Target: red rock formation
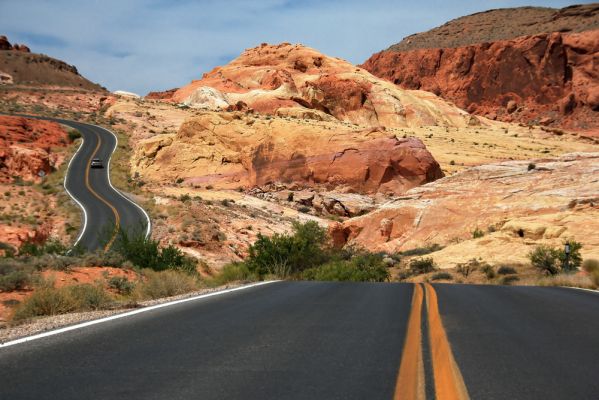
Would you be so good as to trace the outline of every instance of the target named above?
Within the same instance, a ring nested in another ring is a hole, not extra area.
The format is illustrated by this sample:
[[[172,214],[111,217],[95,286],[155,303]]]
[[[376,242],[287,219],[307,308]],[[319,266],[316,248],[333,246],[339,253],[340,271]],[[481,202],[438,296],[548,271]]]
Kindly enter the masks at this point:
[[[164,91],[159,91],[149,92],[145,97],[145,99],[156,100],[170,100],[175,92],[180,88],[174,88]]]
[[[247,50],[236,59],[203,75],[202,80],[196,80],[174,92],[170,101],[181,103],[193,108],[216,110],[225,110],[241,101],[258,113],[274,115],[293,114],[315,115],[314,110],[343,121],[365,126],[401,127],[431,125],[462,127],[468,125],[472,119],[466,112],[427,92],[405,91],[341,59],[327,56],[306,46],[283,43],[278,45],[263,45]]]
[[[389,80],[405,88],[427,90],[446,98],[472,113],[489,116],[508,121],[537,122],[545,118],[557,124],[580,129],[590,129],[599,128],[599,118],[595,112],[599,110],[599,70],[596,65],[599,60],[599,30],[570,34],[550,33],[455,48],[414,50],[403,52],[383,51],[372,56],[363,66],[375,75]]]
[[[28,46],[21,44],[17,44],[11,45],[6,36],[2,35],[0,37],[0,50],[11,50],[30,53],[30,50]]]
[[[58,124],[54,122],[30,119],[20,117],[0,116],[0,182],[11,182],[15,176],[28,181],[38,181],[40,171],[47,173],[51,172],[61,160],[56,159],[55,154],[51,152],[52,147],[65,146],[68,142],[68,136],[65,130]]]

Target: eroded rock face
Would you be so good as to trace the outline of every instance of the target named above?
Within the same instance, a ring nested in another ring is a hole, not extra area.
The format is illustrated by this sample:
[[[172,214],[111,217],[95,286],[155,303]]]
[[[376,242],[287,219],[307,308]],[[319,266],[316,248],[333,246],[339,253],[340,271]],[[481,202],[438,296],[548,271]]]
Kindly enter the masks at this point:
[[[224,110],[240,101],[259,113],[274,115],[293,110],[305,110],[303,115],[323,120],[322,114],[341,120],[365,126],[403,127],[429,125],[454,126],[458,127],[467,126],[471,119],[470,115],[430,93],[419,91],[407,91],[376,77],[344,60],[328,57],[308,47],[285,43],[278,45],[263,45],[245,51],[242,55],[225,66],[216,68],[198,80],[176,91],[171,100],[195,108],[217,110]],[[294,111],[298,116],[301,111]]]
[[[376,76],[386,79],[406,89],[418,89],[430,91],[473,113],[503,120],[538,123],[542,118],[551,118],[552,124],[579,129],[599,129],[599,119],[596,113],[599,109],[598,99],[599,83],[599,29],[585,32],[565,34],[554,32],[452,48],[430,48],[401,51],[386,50],[373,55],[362,66]]]
[[[384,192],[397,194],[426,182],[430,182],[443,176],[440,167],[418,138],[398,138],[380,129],[361,130],[350,128],[338,122],[325,122],[311,123],[281,118],[261,117],[239,112],[225,113],[206,112],[186,121],[176,135],[159,135],[141,142],[135,157],[136,170],[147,180],[167,181],[182,178],[191,184],[219,188],[245,188],[258,187],[276,183],[298,187],[319,187],[364,193]]]
[[[338,244],[357,244],[373,251],[397,252],[436,243],[448,247],[431,255],[442,266],[447,267],[479,257],[489,262],[528,262],[528,253],[537,243],[560,247],[565,239],[574,239],[583,243],[583,256],[599,258],[599,237],[595,234],[599,228],[599,179],[588,179],[599,174],[599,153],[577,153],[553,159],[535,161],[535,168],[530,169],[528,162],[516,161],[483,165],[408,191],[402,198],[384,204],[378,210],[331,227]],[[472,233],[477,228],[486,235],[474,240]],[[346,238],[345,242],[340,243],[338,238]]]
[[[30,51],[29,47],[23,44],[17,44],[11,45],[11,43],[9,42],[7,37],[3,35],[0,35],[0,50],[11,50],[23,52],[30,53]]]
[[[40,181],[39,173],[42,171],[47,174],[59,166],[63,160],[51,151],[52,147],[61,146],[67,146],[68,138],[66,131],[58,124],[53,122],[30,119],[19,117],[0,116],[0,182],[10,182],[16,177],[29,181]]]

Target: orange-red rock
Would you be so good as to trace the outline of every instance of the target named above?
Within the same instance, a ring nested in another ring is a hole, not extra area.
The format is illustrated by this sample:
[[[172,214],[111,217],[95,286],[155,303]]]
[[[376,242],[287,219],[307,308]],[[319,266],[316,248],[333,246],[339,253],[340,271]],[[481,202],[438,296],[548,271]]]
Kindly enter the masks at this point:
[[[475,44],[453,48],[428,48],[397,52],[386,50],[374,55],[361,66],[377,76],[386,79],[406,89],[420,89],[430,91],[453,102],[472,113],[485,116],[492,114],[498,119],[537,123],[541,118],[551,118],[555,124],[582,130],[599,128],[598,110],[599,72],[597,65],[599,58],[599,29],[584,32],[565,34],[557,32]],[[517,103],[519,108],[510,107],[509,102]]]
[[[0,116],[0,182],[11,182],[15,176],[28,181],[39,181],[39,172],[49,173],[59,165],[63,160],[52,153],[52,148],[58,146],[66,146],[68,142],[67,132],[58,124],[54,122],[31,119],[20,117]]]
[[[256,112],[275,115],[282,109],[295,114],[314,115],[309,113],[318,111],[339,120],[366,126],[406,127],[432,125],[464,127],[472,122],[472,117],[462,110],[430,93],[419,91],[403,90],[341,59],[326,56],[308,47],[285,43],[277,45],[263,45],[247,50],[236,59],[224,66],[216,68],[203,76],[201,80],[194,81],[176,91],[170,100],[196,108],[214,110],[225,110],[241,101]]]

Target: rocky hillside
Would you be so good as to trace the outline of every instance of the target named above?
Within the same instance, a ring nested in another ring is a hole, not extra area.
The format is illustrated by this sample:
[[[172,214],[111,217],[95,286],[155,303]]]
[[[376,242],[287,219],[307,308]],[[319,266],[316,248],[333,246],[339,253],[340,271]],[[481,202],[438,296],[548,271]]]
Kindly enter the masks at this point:
[[[27,181],[39,181],[40,172],[47,174],[58,167],[63,161],[63,155],[59,156],[52,151],[54,147],[66,147],[69,141],[67,133],[62,126],[54,122],[37,120],[18,117],[0,116],[0,182],[11,182],[15,177]]]
[[[262,45],[245,51],[242,55],[227,65],[216,68],[199,79],[173,93],[171,100],[195,108],[215,110],[244,110],[251,109],[264,114],[323,120],[334,119],[364,126],[406,127],[410,126],[435,125],[461,127],[478,122],[465,112],[430,93],[419,91],[403,90],[341,59],[326,56],[308,47],[284,43],[277,45]]]
[[[520,8],[493,10],[460,18],[427,32],[410,36],[386,50],[374,55],[362,66],[375,75],[393,82],[403,88],[429,90],[473,113],[503,120],[561,126],[582,130],[597,130],[599,126],[599,75],[596,65],[599,52],[599,4],[568,7],[560,10],[543,8]]]
[[[70,65],[64,62],[42,54],[31,53],[29,48],[25,45],[11,44],[8,40],[6,36],[0,36],[0,85],[16,85],[42,87],[47,86],[73,88],[100,91],[105,90],[99,85],[91,82],[79,74],[75,66]]]

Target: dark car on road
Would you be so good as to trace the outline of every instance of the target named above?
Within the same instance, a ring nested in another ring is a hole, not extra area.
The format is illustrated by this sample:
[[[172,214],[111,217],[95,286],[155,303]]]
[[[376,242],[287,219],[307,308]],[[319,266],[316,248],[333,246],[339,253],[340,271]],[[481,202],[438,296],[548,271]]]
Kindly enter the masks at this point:
[[[93,158],[90,164],[90,167],[93,168],[104,168],[102,160],[100,159],[95,158],[94,160]]]

